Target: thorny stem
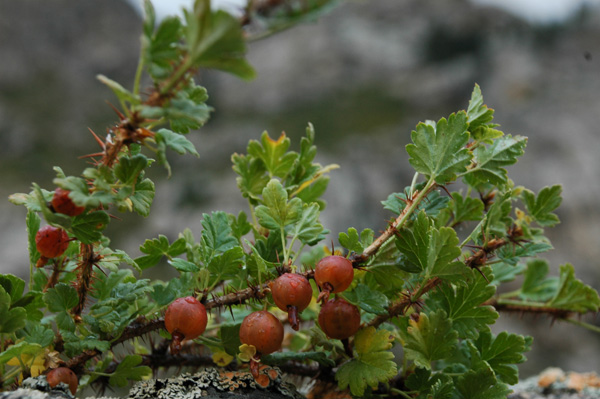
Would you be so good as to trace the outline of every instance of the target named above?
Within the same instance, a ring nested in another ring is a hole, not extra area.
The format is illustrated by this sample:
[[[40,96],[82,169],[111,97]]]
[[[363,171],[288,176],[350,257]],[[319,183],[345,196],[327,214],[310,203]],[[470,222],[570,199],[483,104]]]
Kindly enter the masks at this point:
[[[406,199],[407,205],[400,214],[377,239],[368,247],[367,247],[359,257],[361,259],[367,259],[376,253],[382,245],[384,245],[388,240],[394,236],[398,229],[402,227],[414,212],[425,197],[429,194],[436,184],[434,179],[430,178],[424,188],[420,191],[415,191],[416,197]]]
[[[77,287],[76,287],[78,298],[78,304],[71,310],[76,320],[79,318],[84,308],[93,273],[93,269],[94,265],[99,259],[94,252],[93,244],[81,244],[81,260],[79,266],[79,272],[77,278]]]

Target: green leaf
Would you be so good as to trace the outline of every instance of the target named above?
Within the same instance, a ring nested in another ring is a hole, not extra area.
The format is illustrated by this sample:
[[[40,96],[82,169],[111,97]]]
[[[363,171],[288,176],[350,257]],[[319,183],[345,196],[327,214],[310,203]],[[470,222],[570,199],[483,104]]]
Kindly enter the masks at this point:
[[[158,239],[146,240],[140,248],[141,252],[148,255],[136,258],[135,261],[142,270],[146,269],[155,265],[161,260],[163,256],[170,258],[180,255],[185,251],[185,240],[181,238],[177,240],[170,245],[167,238],[163,235],[159,235]]]
[[[451,285],[443,285],[434,291],[430,293],[427,302],[429,308],[433,310],[442,309],[452,323],[453,328],[461,339],[470,338],[474,339],[479,335],[480,331],[488,331],[489,327],[486,326],[493,324],[499,315],[492,306],[480,306],[494,295],[496,290],[494,286],[488,284],[486,280],[480,275],[474,271],[470,271],[466,280],[466,284],[455,288]]]
[[[222,254],[217,256],[213,257],[208,266],[208,269],[211,274],[211,281],[219,281],[223,279],[232,278],[236,277],[239,274],[241,267],[244,263],[244,251],[240,246],[231,248]]]
[[[126,89],[119,83],[103,75],[100,74],[96,76],[98,80],[110,88],[120,101],[125,102],[136,105],[141,103],[140,97]]]
[[[469,124],[469,129],[472,133],[479,128],[490,123],[493,120],[494,110],[487,107],[483,102],[483,98],[479,84],[475,84],[467,111],[467,116]],[[475,137],[476,141],[479,138]]]
[[[453,225],[467,221],[475,221],[483,219],[484,204],[480,199],[468,197],[464,197],[458,192],[452,192],[452,200],[450,201],[449,208],[453,216]]]
[[[391,378],[395,376],[397,372],[397,365],[393,362],[394,354],[388,350],[392,347],[393,336],[389,331],[383,330],[376,331],[374,327],[368,327],[361,330],[355,335],[354,342],[358,356],[348,362],[341,365],[336,373],[336,379],[341,390],[350,387],[351,394],[362,397],[367,387],[376,388],[380,382],[387,382]]]
[[[488,239],[498,237],[505,238],[507,230],[513,223],[513,222],[509,215],[512,209],[511,198],[510,191],[499,196],[497,194],[496,199],[489,209],[483,222],[483,229],[485,233],[485,237]],[[477,229],[474,233],[479,234],[482,229]]]
[[[552,212],[561,204],[562,200],[561,194],[563,188],[559,185],[555,185],[551,187],[546,187],[541,190],[536,197],[532,191],[524,189],[522,193],[522,198],[529,214],[540,226],[551,227],[559,223],[559,219],[557,215]]]
[[[155,80],[161,80],[167,78],[173,68],[174,61],[178,58],[180,49],[178,45],[181,35],[181,23],[179,17],[168,17],[163,19],[158,27],[154,30],[155,13],[149,1],[145,1],[146,18],[144,25],[144,34],[142,37],[142,55],[144,62],[147,66],[149,75]]]
[[[201,67],[218,69],[229,72],[243,79],[250,80],[255,77],[255,71],[247,62],[244,57],[246,48],[241,26],[238,20],[222,10],[211,12],[209,1],[197,1],[192,12],[183,11],[186,22],[184,29],[191,58],[193,64]]]
[[[242,344],[239,337],[239,333],[241,322],[234,324],[222,324],[219,331],[220,336],[225,352],[232,356],[236,356],[239,352],[239,348]]]
[[[139,175],[144,169],[148,164],[148,158],[141,154],[137,154],[129,157],[125,156],[121,156],[118,163],[115,165],[114,170],[115,177],[120,180],[122,184],[129,185],[136,181]]]
[[[313,351],[309,352],[276,352],[261,358],[266,364],[277,366],[275,365],[284,364],[290,362],[303,362],[308,360],[315,361],[326,367],[335,367],[335,362],[327,356],[327,353],[320,351],[318,352]]]
[[[300,217],[289,232],[293,237],[297,237],[303,244],[314,245],[325,238],[323,234],[324,230],[322,225],[319,221],[319,205],[315,203],[309,204],[303,204]]]
[[[425,212],[429,217],[437,217],[441,210],[447,207],[449,202],[449,197],[441,195],[439,190],[432,190],[423,201],[419,209]],[[397,193],[393,193],[388,196],[387,200],[381,202],[384,206],[384,208],[389,210],[398,215],[406,208],[406,201],[408,197],[406,193],[411,188],[407,188],[405,192]],[[415,190],[421,190],[425,185],[425,183],[421,183],[415,186]],[[413,219],[417,216],[413,213],[412,217]]]
[[[155,194],[155,186],[153,182],[149,179],[144,179],[136,183],[134,193],[129,198],[133,205],[133,210],[142,216],[147,217],[150,212],[150,208],[154,198]]]
[[[251,140],[248,145],[247,149],[248,155],[262,160],[271,177],[276,176],[284,179],[291,171],[299,156],[297,152],[287,152],[290,145],[290,140],[283,132],[276,141],[270,138],[266,130],[261,136],[261,141]]]
[[[168,263],[180,272],[197,272],[201,269],[197,265],[193,263],[180,258],[175,258],[173,259],[168,261]]]
[[[165,146],[176,152],[181,155],[188,153],[199,157],[199,154],[195,148],[194,144],[181,134],[173,132],[167,129],[162,128],[156,132],[155,138],[159,146],[164,143]]]
[[[256,206],[255,213],[261,226],[274,230],[279,230],[290,224],[297,222],[302,216],[302,201],[298,198],[293,198],[288,203],[288,194],[277,179],[272,179],[263,190],[264,205]]]
[[[458,246],[459,240],[454,230],[446,227],[435,229],[430,220],[422,210],[418,215],[411,229],[406,228],[402,229],[396,239],[396,246],[415,270],[425,272],[426,278],[433,277],[439,277],[450,281],[454,281],[460,278],[467,268],[463,263],[455,260],[462,254]]]
[[[102,237],[102,230],[104,230],[110,221],[108,214],[104,211],[93,211],[95,212],[85,213],[74,217],[72,221],[71,227],[74,234],[78,240],[85,244],[91,244],[100,241]]]
[[[88,184],[86,180],[79,177],[69,176],[67,177],[58,177],[53,180],[53,183],[62,188],[70,191],[69,197],[71,198],[76,205],[92,209],[94,208],[98,208],[102,205],[108,207],[114,201],[114,195],[112,192],[99,190],[99,191],[90,192]],[[44,214],[45,218],[49,221],[45,212]],[[55,215],[66,216],[59,214],[53,214]],[[41,212],[44,212],[43,207]]]
[[[42,324],[29,322],[23,331],[23,336],[25,341],[31,344],[38,344],[43,347],[47,347],[52,344],[56,336],[55,332],[50,328]]]
[[[201,241],[202,241],[206,255],[206,258],[210,260],[215,254],[220,254],[225,252],[239,244],[238,240],[232,235],[232,229],[229,223],[229,217],[226,212],[218,211],[210,214],[203,214],[202,224],[203,228]]]
[[[559,280],[555,277],[547,278],[549,267],[547,261],[540,259],[534,259],[527,263],[527,268],[524,275],[524,280],[519,295],[521,298],[534,301],[546,301],[552,298],[557,293]]]
[[[26,224],[28,240],[28,249],[29,255],[30,265],[35,265],[40,257],[39,251],[37,251],[35,238],[38,230],[40,229],[41,219],[36,212],[28,211],[26,218]]]
[[[173,132],[185,134],[192,129],[199,129],[209,119],[211,108],[204,103],[208,97],[206,93],[206,89],[200,86],[191,86],[181,90],[177,91],[176,95],[167,104],[162,107],[143,106],[140,112],[142,117],[153,119],[159,119],[164,118],[170,122],[170,127]],[[164,151],[167,143],[159,142],[159,150],[162,154],[161,163],[165,164]]]
[[[388,298],[381,292],[374,290],[363,284],[358,284],[353,290],[344,292],[343,296],[350,302],[358,306],[367,312],[379,315],[383,315],[387,314],[387,308],[389,304]]]
[[[232,235],[239,240],[244,236],[249,233],[252,229],[252,225],[248,221],[247,214],[243,211],[239,211],[237,218],[231,214],[228,215],[229,223],[231,230]]]
[[[527,137],[517,136],[513,137],[509,135],[496,140],[488,147],[483,145],[476,147],[473,153],[473,162],[468,171],[466,176],[470,185],[475,187],[481,184],[490,183],[497,185],[503,185],[508,183],[507,172],[503,167],[517,163],[517,158],[523,155],[527,141]]]
[[[77,305],[79,301],[75,288],[65,283],[57,283],[54,287],[47,290],[43,297],[44,301],[51,312],[68,311]]]
[[[575,278],[574,269],[571,264],[560,265],[560,275],[558,285],[558,289],[554,297],[547,302],[548,306],[580,313],[585,313],[589,311],[596,312],[600,309],[600,298],[597,291],[591,287],[586,285],[581,281]]]
[[[338,236],[338,240],[340,244],[351,252],[361,253],[364,251],[364,247],[361,242],[357,230],[352,227],[347,230],[347,233],[340,232]]]
[[[9,306],[14,306],[23,295],[25,285],[25,281],[11,274],[4,274],[0,276],[0,285],[10,297],[10,300],[6,302]]]
[[[516,244],[510,245],[506,245],[498,250],[496,254],[502,261],[512,265],[516,265],[524,258],[536,256],[536,255],[553,249],[553,247],[545,236],[541,235],[537,235],[528,240],[524,240]]]
[[[415,372],[409,375],[406,381],[406,387],[419,393],[418,399],[451,399],[454,391],[454,385],[452,380],[448,375],[437,373],[432,376],[432,374],[430,370],[422,368],[416,368]]]
[[[25,341],[22,341],[11,346],[3,352],[0,353],[0,364],[4,364],[13,358],[20,357],[24,355],[29,355],[35,357],[45,349],[42,346],[36,343],[29,343]]]
[[[409,325],[407,329],[400,329],[400,334],[407,359],[414,361],[417,366],[431,370],[431,362],[437,360],[443,359],[451,355],[455,349],[458,342],[458,332],[452,328],[452,321],[447,317],[446,312],[441,309],[430,314],[420,313],[418,322],[412,319],[408,321]]]
[[[248,198],[255,203],[261,199],[262,191],[270,180],[265,165],[262,160],[251,156],[242,155],[235,153],[231,157],[234,172],[239,175],[236,179],[237,185],[244,198]]]
[[[411,133],[412,143],[405,147],[410,157],[409,161],[415,170],[434,179],[439,184],[444,184],[456,179],[456,174],[465,172],[471,160],[471,156],[465,146],[470,138],[467,129],[467,114],[462,111],[456,114],[452,114],[447,120],[443,118],[436,125],[421,123],[417,125],[416,130]]]
[[[500,283],[512,281],[519,275],[525,271],[525,266],[521,264],[513,265],[508,264],[503,262],[499,262],[492,265],[492,273],[494,277],[491,283],[497,287]]]
[[[24,327],[27,319],[27,313],[25,309],[21,307],[10,308],[11,300],[11,295],[7,292],[3,286],[0,286],[0,334],[10,334]]]
[[[140,381],[144,377],[151,375],[152,371],[150,367],[146,366],[139,366],[142,362],[142,357],[139,355],[127,355],[119,364],[109,380],[109,384],[118,386],[119,387],[123,387],[127,385],[129,380]]]
[[[522,354],[530,349],[527,340],[522,336],[508,333],[504,331],[499,334],[495,337],[492,336],[491,332],[487,331],[481,333],[476,341],[471,344],[472,358],[478,357],[488,363],[498,378],[505,383],[513,385],[519,382],[517,364],[525,362],[527,358]],[[478,352],[476,357],[475,351]]]
[[[481,362],[481,367],[475,370],[471,370],[456,378],[455,386],[459,394],[458,398],[465,399],[506,399],[509,392],[511,392],[507,385],[497,380],[491,367],[486,362]]]

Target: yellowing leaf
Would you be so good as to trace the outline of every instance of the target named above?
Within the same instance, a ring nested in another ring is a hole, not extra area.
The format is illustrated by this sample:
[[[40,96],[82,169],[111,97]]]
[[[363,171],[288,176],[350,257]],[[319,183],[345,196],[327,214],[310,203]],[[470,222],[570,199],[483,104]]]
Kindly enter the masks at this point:
[[[230,355],[224,351],[218,351],[213,354],[212,359],[214,363],[221,367],[225,367],[233,361],[234,357]]]
[[[375,390],[380,382],[385,382],[397,374],[397,369],[396,364],[391,360],[395,357],[392,352],[388,351],[392,345],[393,337],[389,331],[383,330],[376,331],[375,327],[368,327],[359,331],[355,336],[354,343],[358,356],[350,361],[340,366],[336,374],[336,379],[340,388],[345,389],[349,387],[352,394],[358,396],[362,396],[368,386]]]
[[[240,361],[245,362],[249,362],[256,354],[256,347],[252,345],[242,344],[239,348],[240,353],[237,356]]]

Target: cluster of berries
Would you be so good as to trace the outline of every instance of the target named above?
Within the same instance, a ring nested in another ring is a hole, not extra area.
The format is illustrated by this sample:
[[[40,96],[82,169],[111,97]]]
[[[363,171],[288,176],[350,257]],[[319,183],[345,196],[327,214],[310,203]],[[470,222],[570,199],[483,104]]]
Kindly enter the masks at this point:
[[[361,320],[359,308],[340,298],[329,300],[330,294],[341,293],[349,287],[354,277],[354,270],[351,261],[342,256],[332,255],[322,259],[317,263],[313,277],[321,290],[318,300],[323,302],[318,318],[319,325],[328,337],[345,341],[359,330]],[[239,336],[242,343],[256,347],[256,354],[250,362],[250,368],[256,375],[258,368],[257,362],[261,356],[280,350],[284,336],[284,328],[279,319],[266,310],[253,312],[244,318],[240,327]],[[171,352],[176,353],[180,350],[182,340],[195,339],[204,332],[207,324],[206,308],[195,298],[191,297],[179,298],[169,305],[165,314],[165,327],[172,335]],[[273,301],[280,309],[288,312],[288,320],[292,329],[299,330],[299,313],[308,307],[313,297],[313,290],[306,276],[293,273],[284,273],[270,284]]]

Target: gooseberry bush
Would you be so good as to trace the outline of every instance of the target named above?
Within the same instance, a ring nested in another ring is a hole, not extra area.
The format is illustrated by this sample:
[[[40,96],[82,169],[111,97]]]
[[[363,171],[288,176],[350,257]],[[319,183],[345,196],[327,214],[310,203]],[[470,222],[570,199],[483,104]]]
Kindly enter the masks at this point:
[[[561,186],[546,187],[536,193],[515,184],[505,170],[523,155],[528,138],[504,134],[493,120],[494,110],[485,106],[480,88],[476,84],[466,108],[442,119],[417,123],[405,152],[415,175],[381,202],[390,215],[389,223],[359,232],[353,226],[334,236],[320,222],[320,212],[327,212],[322,196],[337,165],[316,164],[315,130],[310,123],[296,151],[285,133],[274,139],[266,132],[248,144],[246,153],[231,156],[241,196],[247,199],[248,208],[232,215],[218,210],[203,215],[201,232],[186,229],[173,240],[161,235],[140,241],[141,257],[113,248],[104,231],[114,214],[130,211],[149,218],[156,186],[144,173],[154,162],[164,166],[170,175],[169,153],[199,155],[186,134],[203,126],[211,113],[206,90],[194,82],[195,73],[202,68],[219,69],[250,80],[255,74],[245,58],[246,24],[257,19],[274,30],[287,26],[280,19],[265,18],[265,10],[249,8],[244,21],[211,9],[209,0],[199,0],[180,18],[171,16],[156,24],[152,5],[146,1],[139,66],[131,90],[107,77],[98,76],[117,96],[116,122],[102,135],[91,132],[100,149],[86,156],[91,163],[77,177],[55,167],[54,187],[43,188],[34,183],[31,192],[11,195],[10,202],[25,207],[30,269],[28,282],[9,274],[0,275],[0,376],[3,390],[16,388],[26,376],[45,375],[51,384],[66,383],[73,392],[86,386],[121,386],[150,377],[156,369],[215,366],[248,371],[256,377],[261,363],[280,367],[284,372],[336,384],[338,389],[356,397],[449,398],[504,398],[518,379],[518,368],[533,339],[508,332],[492,333],[490,328],[501,311],[541,314],[594,329],[578,316],[600,310],[599,293],[576,278],[572,264],[560,265],[559,276],[548,276],[549,264],[538,256],[553,247],[543,232],[560,221],[554,212],[561,202]],[[287,9],[289,23],[326,8],[331,1],[309,1],[302,10]],[[158,266],[176,269],[178,277],[166,281],[143,279],[145,271]],[[521,287],[498,295],[499,287],[516,279]],[[143,78],[152,83],[143,88]]]

